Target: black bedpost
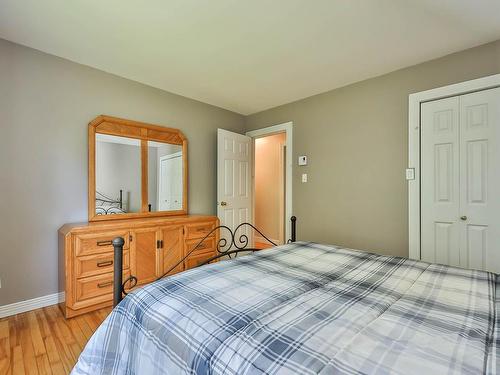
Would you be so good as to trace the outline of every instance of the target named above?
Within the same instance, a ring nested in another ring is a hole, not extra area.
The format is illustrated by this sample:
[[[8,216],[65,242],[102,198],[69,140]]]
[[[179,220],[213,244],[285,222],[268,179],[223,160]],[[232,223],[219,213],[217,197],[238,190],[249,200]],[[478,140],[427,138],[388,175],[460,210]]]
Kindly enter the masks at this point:
[[[291,219],[291,243],[296,242],[296,220],[297,220],[296,216],[292,216]]]
[[[114,249],[114,270],[113,293],[113,308],[122,300],[122,287],[123,279],[122,281],[123,258],[123,247],[125,242],[122,237],[116,237],[112,242]]]

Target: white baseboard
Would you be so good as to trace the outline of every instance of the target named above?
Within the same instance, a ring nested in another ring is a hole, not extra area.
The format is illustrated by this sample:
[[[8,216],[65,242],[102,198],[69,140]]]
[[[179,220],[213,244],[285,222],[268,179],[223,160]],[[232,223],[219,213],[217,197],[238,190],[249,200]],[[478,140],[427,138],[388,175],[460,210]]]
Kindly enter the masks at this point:
[[[60,292],[32,299],[10,304],[8,305],[0,306],[0,318],[6,317],[44,307],[57,304],[65,300],[65,296],[64,292]]]

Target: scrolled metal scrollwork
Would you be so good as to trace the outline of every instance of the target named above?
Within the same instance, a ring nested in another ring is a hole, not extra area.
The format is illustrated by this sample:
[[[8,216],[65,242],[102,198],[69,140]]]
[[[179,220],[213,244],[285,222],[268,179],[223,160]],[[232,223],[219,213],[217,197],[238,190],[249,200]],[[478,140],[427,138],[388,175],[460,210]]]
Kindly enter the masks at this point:
[[[218,226],[209,231],[185,256],[174,265],[167,270],[164,274],[156,279],[159,280],[170,274],[175,269],[180,265],[194,252],[200,248],[206,239],[213,235],[214,233],[218,233],[220,238],[217,240],[216,249],[217,254],[196,266],[197,267],[210,263],[221,258],[227,258],[232,259],[237,257],[239,253],[246,252],[253,252],[261,250],[257,248],[247,248],[250,242],[248,232],[237,235],[239,231],[243,230],[242,228],[248,227],[259,234],[261,238],[265,239],[270,244],[274,246],[278,246],[275,242],[271,240],[257,228],[253,224],[245,222],[240,224],[233,230],[227,226],[223,225]],[[128,295],[126,288],[131,289],[135,287],[138,281],[137,277],[131,275],[122,283],[116,283],[115,286],[119,288],[123,295]],[[295,242],[296,234],[296,219],[294,215],[291,219],[292,238],[287,243]],[[121,250],[123,253],[123,239],[121,239]],[[120,251],[120,243],[114,251]]]
[[[138,281],[137,277],[130,275],[122,284],[122,292],[124,296],[128,295],[128,293],[126,290],[127,287],[128,287],[129,290],[133,288],[137,285]],[[131,284],[127,286],[127,284],[128,283],[130,283]]]

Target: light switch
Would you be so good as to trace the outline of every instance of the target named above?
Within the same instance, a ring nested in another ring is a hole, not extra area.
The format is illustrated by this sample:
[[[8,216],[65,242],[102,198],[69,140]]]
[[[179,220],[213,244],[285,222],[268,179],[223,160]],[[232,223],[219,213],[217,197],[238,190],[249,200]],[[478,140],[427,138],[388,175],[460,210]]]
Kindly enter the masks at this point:
[[[415,178],[415,169],[413,168],[407,168],[406,171],[406,180],[414,180]]]
[[[299,156],[298,159],[298,164],[299,166],[303,166],[307,165],[307,156]]]
[[[302,173],[302,183],[306,183],[308,180],[308,176],[305,172],[303,175]]]

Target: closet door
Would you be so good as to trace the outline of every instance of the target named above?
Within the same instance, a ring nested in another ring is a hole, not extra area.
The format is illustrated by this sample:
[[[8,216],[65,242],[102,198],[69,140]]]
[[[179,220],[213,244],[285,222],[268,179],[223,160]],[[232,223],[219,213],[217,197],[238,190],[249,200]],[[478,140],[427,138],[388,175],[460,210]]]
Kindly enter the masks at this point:
[[[500,88],[496,88],[460,96],[460,211],[461,240],[460,265],[467,268],[480,269],[496,272],[500,272]]]
[[[422,104],[421,113],[421,260],[469,268],[500,272],[500,87],[460,96],[438,100]]]
[[[422,124],[421,129],[421,259],[425,261],[453,265],[460,265],[459,243],[460,239],[459,180],[459,97],[453,97],[422,104],[421,109]]]

